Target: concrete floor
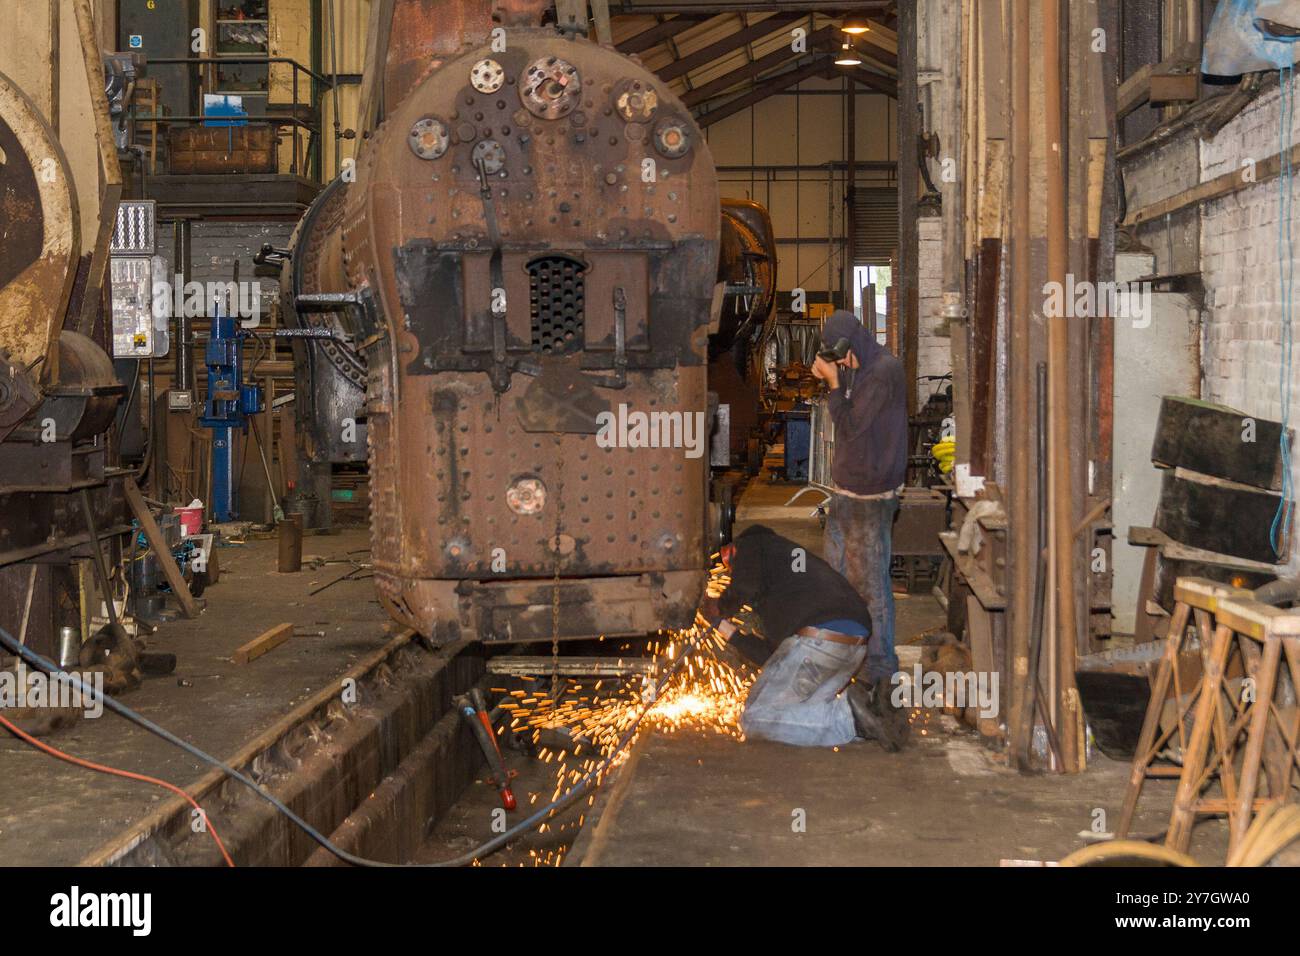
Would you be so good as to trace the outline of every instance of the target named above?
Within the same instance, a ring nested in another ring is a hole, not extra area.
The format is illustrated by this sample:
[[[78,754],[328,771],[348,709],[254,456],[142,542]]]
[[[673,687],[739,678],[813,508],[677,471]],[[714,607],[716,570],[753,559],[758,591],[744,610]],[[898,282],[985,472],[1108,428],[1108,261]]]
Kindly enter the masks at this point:
[[[1100,807],[1110,828],[1117,819],[1128,766],[1098,756],[1086,774],[1075,778],[1019,775],[1004,768],[973,733],[929,714],[907,750],[892,756],[865,742],[834,750],[798,748],[691,732],[642,736],[629,762],[585,813],[587,825],[565,862],[605,865],[993,865],[1004,859],[1054,860],[1083,844]],[[199,620],[167,623],[150,641],[151,648],[176,652],[180,664],[171,677],[149,679],[124,702],[217,755],[228,755],[364,655],[382,646],[392,630],[368,579],[339,583],[313,598],[307,592],[346,573],[347,564],[289,575],[276,574],[274,539],[221,550],[222,581],[207,592],[208,610]],[[108,777],[57,762],[10,737],[0,737],[0,861],[7,865],[72,864],[151,810],[166,794],[150,786]],[[79,756],[187,785],[202,774],[197,762],[111,714],[52,735],[50,743]],[[820,552],[820,527],[810,514],[817,498],[809,495],[793,508],[782,507],[796,487],[760,481],[751,484],[738,509],[739,526],[758,520]],[[421,858],[443,859],[488,837],[497,796],[488,785],[472,786],[439,826]],[[326,633],[324,637],[297,637],[249,665],[235,666],[231,651],[281,620]],[[929,595],[898,596],[898,643],[942,623],[943,614]],[[491,863],[550,863],[576,836],[574,828],[524,841]],[[1136,828],[1140,833],[1158,833],[1166,823],[1173,782],[1151,781]],[[305,539],[304,553],[340,558],[368,547],[365,530]],[[551,772],[512,752],[522,809],[533,793],[549,795]],[[1192,852],[1206,862],[1222,862],[1226,842],[1222,823],[1212,820],[1197,827]]]
[[[935,712],[922,712],[914,724],[912,743],[900,754],[887,754],[874,744],[861,742],[839,749],[804,748],[697,733],[646,736],[616,781],[593,831],[568,863],[615,866],[755,866],[784,865],[993,866],[1005,859],[1053,861],[1086,844],[1099,808],[1107,830],[1117,823],[1129,766],[1097,754],[1087,773],[1077,777],[1018,774],[982,746],[978,734]],[[759,480],[749,486],[737,511],[737,529],[758,521],[820,553],[820,526],[810,513],[820,497],[809,493],[790,509],[783,506],[798,487]],[[944,623],[945,613],[930,595],[897,595],[897,644]],[[1149,781],[1135,824],[1135,834],[1158,833],[1166,825],[1174,782]],[[1206,862],[1221,862],[1227,853],[1224,824],[1207,820],[1194,832],[1193,853]]]
[[[623,791],[600,821],[583,865],[620,866],[996,866],[1003,859],[1054,861],[1087,844],[1096,808],[1104,809],[1111,827],[1118,818],[1128,766],[1099,756],[1082,777],[1024,776],[998,765],[971,734],[937,732],[918,737],[900,754],[886,754],[873,744],[859,743],[835,751],[702,735],[656,735],[644,740],[634,761],[613,786]],[[1152,782],[1136,829],[1153,834],[1164,827],[1173,787]],[[1207,863],[1223,861],[1227,845],[1219,822],[1205,822],[1197,830],[1193,854]]]
[[[226,757],[364,655],[381,647],[389,636],[389,618],[376,601],[372,580],[344,581],[311,598],[308,592],[346,573],[350,566],[333,564],[289,575],[276,572],[277,542],[270,538],[220,549],[221,581],[203,594],[208,608],[198,619],[167,622],[148,640],[149,649],[176,653],[179,665],[172,676],[147,678],[140,688],[123,696],[124,703],[218,757]],[[71,865],[155,807],[168,793],[155,786],[111,777],[59,762],[7,734],[0,734],[0,861],[5,865]],[[203,775],[197,760],[107,712],[49,736],[47,742],[73,755],[185,785]],[[280,622],[291,622],[309,631],[325,631],[325,637],[298,636],[247,665],[233,665],[230,654],[264,630]],[[368,530],[357,529],[304,539],[303,554],[333,558],[369,548]]]

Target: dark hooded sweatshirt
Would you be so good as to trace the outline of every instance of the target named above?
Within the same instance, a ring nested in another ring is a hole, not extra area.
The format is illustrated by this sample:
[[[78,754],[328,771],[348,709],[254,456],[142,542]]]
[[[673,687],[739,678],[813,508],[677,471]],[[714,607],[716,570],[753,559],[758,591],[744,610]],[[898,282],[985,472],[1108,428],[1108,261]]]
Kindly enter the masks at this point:
[[[850,311],[838,310],[828,318],[822,332],[822,342],[831,346],[846,337],[859,364],[857,370],[839,369],[840,386],[829,393],[828,405],[834,428],[832,478],[836,486],[857,495],[876,495],[896,489],[905,482],[908,451],[908,428],[906,408],[906,380],[901,362],[876,341],[875,337]]]
[[[844,620],[860,622],[870,632],[871,618],[868,606],[851,584],[822,559],[763,525],[752,525],[736,537],[731,569],[731,582],[719,600],[719,609],[725,618],[733,616],[747,603],[761,619],[766,637],[776,645],[803,627]]]

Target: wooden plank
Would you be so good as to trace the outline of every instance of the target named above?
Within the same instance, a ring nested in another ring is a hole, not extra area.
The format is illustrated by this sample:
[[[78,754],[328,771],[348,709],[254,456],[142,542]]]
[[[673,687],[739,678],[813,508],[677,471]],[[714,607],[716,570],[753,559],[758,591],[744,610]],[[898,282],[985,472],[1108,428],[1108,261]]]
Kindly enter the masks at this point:
[[[1196,186],[1131,212],[1121,225],[1127,226],[1135,225],[1158,219],[1189,206],[1220,198],[1248,187],[1269,181],[1277,176],[1280,168],[1280,154],[1275,153],[1255,164],[1253,179],[1246,179],[1245,169],[1233,169]],[[1288,151],[1291,165],[1300,165],[1300,144],[1296,144]]]
[[[770,53],[685,93],[682,97],[683,103],[689,107],[693,107],[742,83],[799,56],[787,46],[783,46]],[[808,50],[819,49],[838,33],[836,28],[828,26],[816,31],[808,36]]]
[[[1197,73],[1153,73],[1150,78],[1149,91],[1149,99],[1153,104],[1182,103],[1195,102],[1200,94],[1200,79]]]
[[[187,618],[198,617],[199,610],[180,569],[167,546],[161,531],[133,478],[129,476],[123,480],[123,488],[132,513],[140,525],[173,594],[181,606],[182,611]]]
[[[758,103],[779,92],[804,80],[825,73],[828,61],[818,57],[805,66],[785,72],[762,84],[749,93],[731,100],[697,117],[697,123],[701,128],[705,128],[723,119]]]
[[[264,632],[256,638],[237,649],[232,656],[234,663],[239,664],[246,664],[264,655],[289,640],[293,633],[294,625],[290,623],[281,623]]]
[[[997,351],[996,342],[999,305],[998,298],[1001,280],[1002,242],[995,238],[980,238],[978,256],[975,262],[975,292],[973,313],[968,324],[968,346],[969,350],[968,373],[972,394],[981,396],[981,401],[973,402],[970,411],[970,441],[968,445],[970,466],[974,474],[992,474],[995,425],[992,414],[1001,384],[998,380],[996,367]]]
[[[596,37],[598,43],[604,46],[613,46],[611,20],[608,5],[608,0],[590,0],[590,9]]]
[[[1245,635],[1259,642],[1275,638],[1287,638],[1300,636],[1300,613],[1293,609],[1282,609],[1245,598],[1226,596],[1218,601],[1215,611],[1217,625],[1228,627],[1237,634]]]
[[[980,603],[978,598],[973,595],[967,595],[967,635],[971,650],[971,667],[978,674],[987,674],[995,671],[992,638],[991,615]],[[985,717],[977,711],[976,723],[980,734],[985,737],[999,737],[999,723],[996,715],[992,717]]]
[[[777,13],[670,63],[656,72],[662,80],[668,81],[684,75],[690,71],[714,62],[735,50],[784,28],[788,28],[805,15],[794,13]]]
[[[1248,486],[1177,469],[1164,475],[1154,526],[1174,540],[1189,546],[1272,564],[1285,563],[1289,554],[1290,529],[1279,535],[1278,552],[1274,552],[1270,539],[1270,531],[1278,511],[1280,496]]]
[[[1177,601],[1210,613],[1215,613],[1220,601],[1226,599],[1248,599],[1252,596],[1250,592],[1244,589],[1235,588],[1210,579],[1199,577],[1180,577],[1175,584],[1174,594]]]
[[[1281,423],[1249,415],[1229,407],[1182,396],[1166,396],[1162,398],[1151,455],[1152,462],[1160,466],[1178,467],[1264,489],[1280,492],[1282,486],[1283,466],[1280,443],[1282,428]]]
[[[617,44],[617,51],[626,54],[639,54],[709,19],[713,14],[699,13],[682,14],[662,22]]]
[[[1130,77],[1120,84],[1117,96],[1117,119],[1124,117],[1148,101],[1151,75],[1155,65],[1151,64],[1146,64],[1133,73]]]
[[[957,534],[953,532],[944,532],[939,535],[940,541],[951,558],[955,569],[986,609],[1000,611],[1006,608],[1006,597],[999,593],[995,584],[972,556],[957,549]]]

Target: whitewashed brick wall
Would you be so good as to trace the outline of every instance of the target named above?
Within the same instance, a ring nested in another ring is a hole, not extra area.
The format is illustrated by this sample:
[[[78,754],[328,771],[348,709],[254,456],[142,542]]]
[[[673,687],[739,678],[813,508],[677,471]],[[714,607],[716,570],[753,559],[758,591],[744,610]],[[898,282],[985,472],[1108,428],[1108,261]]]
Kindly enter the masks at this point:
[[[1279,275],[1284,256],[1279,253],[1279,180],[1275,177],[1201,206],[1201,270],[1206,292],[1202,344],[1203,398],[1240,409],[1247,414],[1276,420],[1282,417],[1280,382],[1282,351],[1282,314]],[[1280,93],[1276,88],[1258,98],[1211,141],[1201,144],[1201,181],[1207,180],[1241,167],[1244,159],[1262,160],[1279,152]],[[1300,203],[1300,191],[1293,181],[1291,230],[1295,245],[1291,252],[1296,291],[1300,294]],[[1292,366],[1292,428],[1300,419],[1300,395],[1295,395],[1295,370]],[[1300,302],[1293,301],[1293,340],[1300,339]],[[1300,485],[1300,453],[1293,455],[1293,477]],[[1300,141],[1300,117],[1291,132],[1291,142]]]
[[[942,221],[940,217],[927,217],[918,219],[918,376],[939,375],[951,372],[951,341],[944,328],[941,336],[942,276]],[[918,382],[918,399],[922,404],[934,390],[936,382]]]

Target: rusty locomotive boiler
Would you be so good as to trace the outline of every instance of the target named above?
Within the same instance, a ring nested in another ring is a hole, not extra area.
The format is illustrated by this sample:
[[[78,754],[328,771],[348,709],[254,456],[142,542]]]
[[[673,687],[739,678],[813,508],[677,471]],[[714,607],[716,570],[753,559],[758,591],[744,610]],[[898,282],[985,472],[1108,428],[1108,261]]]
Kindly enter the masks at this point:
[[[347,381],[364,378],[373,561],[380,600],[397,620],[440,642],[464,635],[494,642],[638,634],[690,624],[707,572],[708,448],[707,341],[723,302],[718,276],[719,203],[713,159],[688,110],[651,72],[609,48],[541,24],[547,3],[412,3],[397,6],[383,89],[388,112],[361,147],[354,182],[332,185],[304,219],[283,278],[292,312],[303,325],[331,323],[358,361],[314,341],[296,346],[323,370],[316,421],[335,421],[347,402]],[[318,425],[317,441],[337,442]],[[652,422],[637,435],[638,414]]]
[[[77,566],[80,560],[119,553],[119,536],[132,527],[123,488],[128,473],[121,468],[110,434],[124,392],[108,351],[108,316],[103,294],[109,238],[97,225],[115,219],[118,208],[87,183],[97,175],[110,182],[118,176],[116,153],[98,135],[97,118],[107,130],[107,106],[87,78],[98,75],[103,66],[90,50],[75,45],[61,55],[71,67],[61,90],[45,87],[51,62],[0,51],[0,625],[38,653],[54,657],[62,628],[82,635],[81,606],[93,606],[100,599],[85,585]],[[50,121],[63,97],[86,96],[90,104],[87,122],[57,125]],[[69,156],[76,150],[93,150],[101,162],[79,183]],[[99,579],[98,596],[111,591],[105,575]],[[79,9],[77,22],[90,29],[90,18]]]

